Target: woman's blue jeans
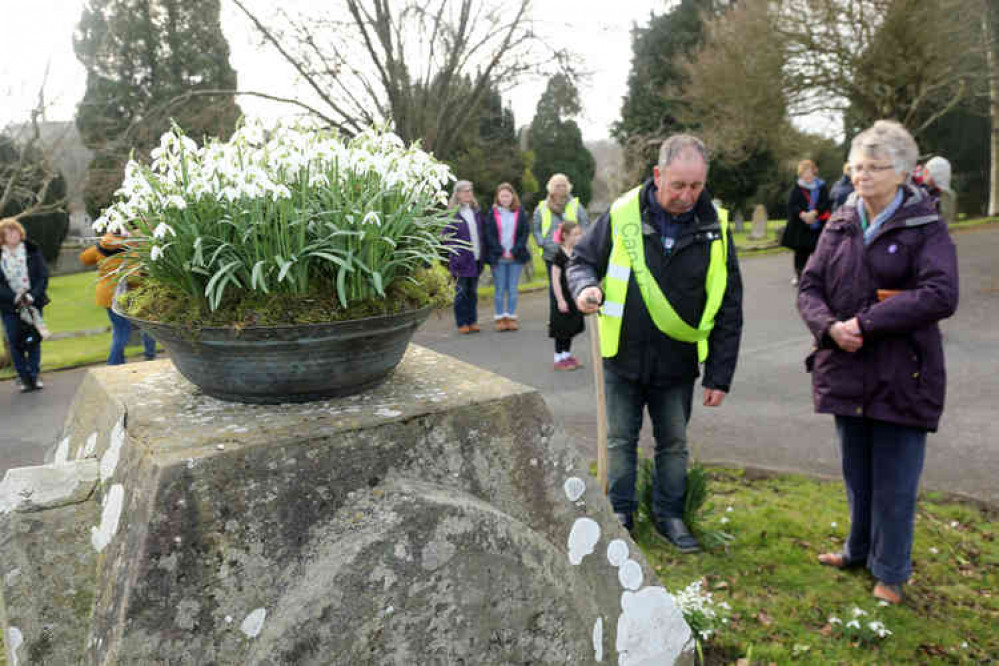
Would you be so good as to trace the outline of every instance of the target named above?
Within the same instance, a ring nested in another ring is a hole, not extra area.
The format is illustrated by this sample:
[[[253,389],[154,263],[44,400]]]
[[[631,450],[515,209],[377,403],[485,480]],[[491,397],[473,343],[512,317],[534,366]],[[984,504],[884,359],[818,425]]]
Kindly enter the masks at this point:
[[[658,525],[666,519],[682,517],[683,511],[688,455],[686,428],[690,417],[694,382],[690,381],[668,387],[649,386],[620,377],[605,366],[605,387],[608,427],[608,464],[609,498],[616,513],[633,514],[637,508],[635,493],[637,458],[637,443],[646,407],[652,423],[655,442],[653,483],[653,509]]]
[[[125,363],[125,349],[131,334],[131,325],[130,321],[116,314],[108,307],[107,311],[112,327],[112,339],[107,365],[119,365]],[[146,359],[154,359],[156,354],[156,340],[143,331],[141,335],[144,348],[144,355]]]
[[[23,381],[33,380],[38,377],[40,370],[41,344],[36,344],[25,350],[17,347],[16,342],[18,336],[19,322],[20,316],[15,312],[2,312],[3,324],[7,337],[13,363],[16,371]],[[41,314],[43,308],[39,307],[37,311]]]
[[[457,276],[455,280],[456,290],[453,307],[457,326],[461,327],[477,323],[477,299],[478,277],[465,277]]]
[[[843,473],[851,517],[850,533],[843,553],[851,564],[864,564],[879,581],[892,584],[904,583],[912,573],[911,554],[918,487],[924,461],[926,430],[862,417],[835,416],[840,443]]]
[[[501,317],[505,315],[515,315],[518,301],[518,286],[523,264],[512,261],[501,261],[492,266],[495,289],[494,306],[496,316]]]

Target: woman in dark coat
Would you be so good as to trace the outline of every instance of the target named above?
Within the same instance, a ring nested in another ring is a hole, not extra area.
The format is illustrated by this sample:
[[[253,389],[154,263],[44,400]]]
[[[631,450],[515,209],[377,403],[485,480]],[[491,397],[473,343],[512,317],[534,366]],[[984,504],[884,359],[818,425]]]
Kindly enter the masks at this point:
[[[795,277],[792,282],[797,284],[803,269],[815,247],[821,230],[831,213],[831,207],[829,195],[825,182],[819,178],[813,161],[805,159],[798,164],[798,180],[790,192],[787,208],[787,223],[782,239],[782,245],[794,250],[794,263]]]
[[[490,264],[495,289],[494,304],[496,331],[515,331],[519,329],[517,312],[519,279],[524,265],[531,259],[527,244],[530,233],[529,220],[512,185],[508,183],[501,183],[497,188],[492,208],[483,218],[486,262]]]
[[[478,203],[474,196],[473,185],[470,181],[461,180],[456,182],[450,205],[456,211],[453,221],[444,228],[445,244],[452,250],[449,256],[449,270],[455,279],[456,289],[454,304],[454,313],[459,333],[464,334],[479,332],[480,328],[477,324],[477,296],[478,280],[482,270],[484,255],[483,224]]]
[[[832,216],[801,278],[797,305],[818,346],[806,363],[813,376],[813,392],[816,412],[834,414],[842,455],[842,467],[851,514],[850,534],[842,552],[821,554],[818,561],[832,567],[866,566],[877,580],[873,595],[892,604],[902,601],[902,586],[911,574],[911,552],[918,485],[923,465],[927,432],[935,432],[943,409],[946,379],[939,321],[954,313],[958,299],[958,273],[956,252],[945,225],[925,191],[906,183],[919,155],[915,141],[899,123],[879,121],[853,139],[850,156],[856,197]]]
[[[39,377],[41,352],[40,337],[36,336],[32,341],[23,341],[20,332],[27,322],[31,322],[42,335],[48,335],[41,317],[42,309],[49,301],[47,296],[48,272],[46,263],[39,247],[27,239],[24,227],[14,217],[0,221],[0,302],[0,310],[14,366],[19,376],[22,393],[41,389],[43,385]]]

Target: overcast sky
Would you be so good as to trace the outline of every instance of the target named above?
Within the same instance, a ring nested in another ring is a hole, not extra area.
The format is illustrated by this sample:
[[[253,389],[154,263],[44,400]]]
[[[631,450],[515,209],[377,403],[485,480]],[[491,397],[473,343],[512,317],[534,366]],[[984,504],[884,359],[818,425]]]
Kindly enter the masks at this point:
[[[85,72],[73,54],[72,35],[81,13],[84,0],[3,0],[3,37],[0,44],[0,125],[26,117],[34,103],[47,63],[50,69],[46,94],[50,104],[47,120],[70,120],[85,88]],[[644,25],[652,11],[663,12],[670,0],[624,0],[612,4],[604,0],[535,0],[534,20],[556,47],[570,46],[584,58],[581,67],[593,73],[582,89],[583,113],[578,120],[588,141],[608,137],[610,125],[618,116],[631,64],[630,28],[636,21]],[[292,71],[272,51],[259,45],[259,40],[237,9],[228,0],[222,0],[224,29],[231,48],[231,63],[238,73],[240,88],[296,96]],[[506,96],[507,103],[512,105],[518,127],[529,123],[546,82],[527,80]],[[245,97],[238,102],[248,115],[279,116],[282,110],[268,102]],[[323,0],[285,0],[282,5],[325,6]]]

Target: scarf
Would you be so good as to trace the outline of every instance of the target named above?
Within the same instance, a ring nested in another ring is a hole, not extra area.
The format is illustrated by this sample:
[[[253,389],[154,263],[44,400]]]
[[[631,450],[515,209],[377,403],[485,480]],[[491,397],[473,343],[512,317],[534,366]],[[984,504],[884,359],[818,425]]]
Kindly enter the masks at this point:
[[[27,263],[27,254],[25,246],[21,241],[13,251],[8,246],[4,245],[0,254],[0,269],[9,286],[15,295],[15,302],[24,294],[30,291],[30,278]],[[49,333],[40,313],[34,305],[18,308],[20,319],[25,322],[34,325],[39,331],[43,338],[48,337]]]
[[[901,205],[903,197],[903,189],[899,188],[895,196],[886,208],[881,211],[869,225],[868,223],[866,210],[862,198],[858,197],[856,205],[864,235],[864,242],[865,246],[870,244],[880,227],[896,213]]]
[[[824,181],[819,178],[815,178],[813,181],[809,182],[799,178],[797,184],[802,188],[808,191],[809,207],[809,211],[815,210],[817,206],[821,187],[825,184]]]
[[[683,226],[690,223],[695,217],[694,208],[680,215],[673,215],[662,208],[657,197],[657,188],[654,186],[647,189],[646,202],[649,219],[660,236],[664,252],[667,256],[671,253],[677,238],[680,234]]]

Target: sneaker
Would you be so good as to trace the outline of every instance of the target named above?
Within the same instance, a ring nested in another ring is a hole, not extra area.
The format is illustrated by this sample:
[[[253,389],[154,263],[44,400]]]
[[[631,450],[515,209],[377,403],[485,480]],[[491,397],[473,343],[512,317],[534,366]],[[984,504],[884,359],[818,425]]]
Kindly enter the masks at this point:
[[[22,378],[20,382],[19,389],[21,393],[25,393],[35,391],[37,387],[34,381],[30,378]]]
[[[674,546],[682,553],[692,553],[700,551],[700,545],[697,540],[690,532],[686,526],[680,518],[668,518],[661,522],[657,521],[655,525],[654,534],[659,540],[670,544]]]
[[[36,390],[40,390],[44,388],[44,384],[40,378],[36,377],[33,382]]]
[[[572,370],[576,370],[584,367],[582,363],[579,360],[572,356],[569,356],[565,361],[570,367],[567,369]]]

